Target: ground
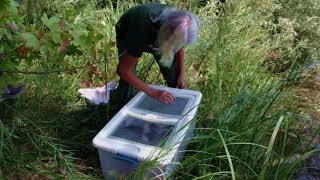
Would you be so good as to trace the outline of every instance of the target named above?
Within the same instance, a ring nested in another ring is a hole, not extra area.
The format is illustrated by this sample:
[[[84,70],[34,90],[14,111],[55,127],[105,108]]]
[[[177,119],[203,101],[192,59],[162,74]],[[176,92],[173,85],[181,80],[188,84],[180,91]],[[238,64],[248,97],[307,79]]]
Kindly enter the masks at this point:
[[[303,124],[299,124],[299,126],[303,126],[304,131],[307,139],[308,144],[306,146],[310,145],[311,147],[315,148],[320,148],[320,136],[319,132],[320,124],[320,65],[311,67],[304,75],[302,79],[299,84],[293,87],[293,92],[298,96],[299,100],[298,105],[300,112],[306,119]],[[300,169],[299,174],[300,174],[297,179],[302,180],[316,180],[320,179],[320,155],[314,155],[306,160],[304,164]]]

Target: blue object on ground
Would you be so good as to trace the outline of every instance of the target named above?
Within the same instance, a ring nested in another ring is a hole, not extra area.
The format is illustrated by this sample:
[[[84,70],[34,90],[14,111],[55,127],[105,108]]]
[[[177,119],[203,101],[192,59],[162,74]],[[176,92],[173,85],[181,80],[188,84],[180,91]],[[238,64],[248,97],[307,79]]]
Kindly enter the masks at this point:
[[[0,102],[1,102],[7,99],[12,99],[16,98],[21,95],[24,91],[24,85],[17,85],[19,86],[11,87],[7,87],[0,95]]]

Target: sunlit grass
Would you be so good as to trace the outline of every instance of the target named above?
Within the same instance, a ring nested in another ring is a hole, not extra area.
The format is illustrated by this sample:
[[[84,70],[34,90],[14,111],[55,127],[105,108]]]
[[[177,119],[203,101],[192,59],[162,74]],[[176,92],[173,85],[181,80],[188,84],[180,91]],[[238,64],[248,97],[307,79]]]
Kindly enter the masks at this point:
[[[290,110],[294,110],[289,97],[285,96],[288,80],[294,79],[292,72],[301,55],[298,51],[303,42],[289,49],[286,60],[291,62],[288,72],[278,75],[273,74],[264,64],[267,54],[276,47],[284,46],[291,37],[289,33],[283,31],[278,37],[270,36],[273,26],[267,26],[270,20],[270,10],[273,6],[272,2],[256,4],[261,1],[241,0],[243,1],[228,1],[220,6],[214,1],[198,5],[196,1],[188,1],[186,6],[177,1],[173,2],[198,13],[201,20],[201,33],[199,41],[191,47],[187,47],[186,72],[188,88],[202,92],[203,98],[198,111],[196,131],[186,151],[185,157],[173,175],[174,179],[281,179],[292,176],[301,163],[309,156],[317,152],[317,150],[301,149],[300,145],[287,137],[296,119]],[[86,78],[87,69],[85,68],[72,75],[62,73],[37,76],[27,76],[23,79],[27,85],[27,90],[24,96],[15,101],[1,103],[0,136],[0,175],[10,178],[17,176],[38,175],[56,178],[69,177],[76,179],[93,179],[101,177],[98,155],[91,143],[92,139],[109,120],[109,107],[90,107],[76,95],[81,81]],[[108,41],[115,39],[114,24],[127,7],[134,5],[133,0],[126,3],[118,1],[118,5],[115,9],[110,1],[106,1],[106,9],[99,9],[94,2],[80,5],[78,17],[73,16],[69,18],[77,19],[81,24],[92,23],[98,18],[106,24],[105,37]],[[150,56],[144,56],[138,70],[141,77],[151,83],[163,83],[155,64]],[[105,57],[97,57],[97,64],[101,69],[106,70],[110,80],[116,79],[115,70],[117,59],[116,53],[107,61]],[[130,177],[137,179],[142,179],[147,169],[156,168],[156,162],[148,162],[143,164]],[[56,12],[62,14],[66,13],[63,9],[78,7],[69,2],[56,1],[49,7]],[[82,65],[89,57],[81,56],[68,58],[76,66]],[[36,64],[29,68],[38,70],[44,67]],[[150,67],[153,71],[149,73],[143,69]],[[53,69],[48,62],[47,70]],[[298,159],[293,157],[298,154]],[[22,64],[24,68],[29,66]]]

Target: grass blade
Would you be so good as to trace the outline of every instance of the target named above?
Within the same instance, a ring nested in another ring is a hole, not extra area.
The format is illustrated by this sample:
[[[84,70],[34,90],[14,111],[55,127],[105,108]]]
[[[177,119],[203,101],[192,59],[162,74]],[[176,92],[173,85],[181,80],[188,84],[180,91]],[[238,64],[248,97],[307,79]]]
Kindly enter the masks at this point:
[[[232,178],[232,180],[233,180],[237,179],[235,178],[235,174],[232,161],[231,158],[228,148],[224,140],[224,138],[220,131],[218,130],[217,130],[218,132],[224,147],[228,160],[231,172]]]
[[[273,148],[274,142],[275,144],[276,137],[279,131],[281,125],[284,118],[284,116],[281,116],[278,121],[276,125],[276,127],[275,127],[270,140],[269,143],[265,156],[266,156],[265,160],[262,167],[263,167],[263,168],[260,174],[258,179],[260,180],[264,180],[265,179],[265,175],[268,167],[268,163],[269,163],[271,157],[271,153]]]

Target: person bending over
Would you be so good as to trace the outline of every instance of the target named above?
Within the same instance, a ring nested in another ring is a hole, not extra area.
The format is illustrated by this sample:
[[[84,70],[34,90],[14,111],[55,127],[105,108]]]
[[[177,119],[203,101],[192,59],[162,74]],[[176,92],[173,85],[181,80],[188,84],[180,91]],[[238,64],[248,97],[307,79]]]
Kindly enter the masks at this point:
[[[117,67],[117,73],[120,77],[119,85],[115,93],[116,97],[120,99],[120,107],[126,104],[134,95],[133,87],[144,92],[149,96],[158,100],[164,103],[169,104],[175,101],[175,97],[169,92],[155,89],[150,87],[136,76],[136,65],[143,52],[154,54],[153,55],[168,86],[181,89],[185,87],[184,78],[184,62],[185,52],[184,47],[196,41],[199,29],[199,23],[198,18],[193,16],[190,12],[182,10],[178,10],[171,6],[157,3],[147,3],[132,7],[122,15],[116,25],[116,37],[119,59],[119,63]]]

